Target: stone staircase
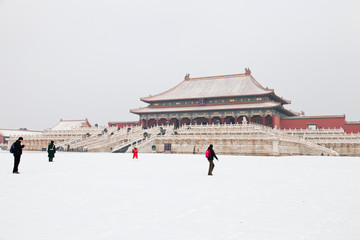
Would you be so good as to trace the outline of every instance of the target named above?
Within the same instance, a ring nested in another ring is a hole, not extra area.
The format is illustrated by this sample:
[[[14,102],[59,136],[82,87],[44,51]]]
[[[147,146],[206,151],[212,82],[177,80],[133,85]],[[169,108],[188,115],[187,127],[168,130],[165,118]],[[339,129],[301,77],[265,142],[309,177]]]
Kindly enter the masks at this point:
[[[334,150],[306,140],[298,136],[294,136],[288,135],[285,131],[251,123],[252,124],[218,125],[206,125],[184,126],[177,130],[169,131],[164,135],[156,135],[147,141],[141,142],[137,145],[139,152],[164,152],[164,144],[168,143],[172,145],[171,153],[204,153],[209,144],[213,144],[219,154],[262,155],[274,156],[285,155],[326,155],[335,156],[340,155]]]

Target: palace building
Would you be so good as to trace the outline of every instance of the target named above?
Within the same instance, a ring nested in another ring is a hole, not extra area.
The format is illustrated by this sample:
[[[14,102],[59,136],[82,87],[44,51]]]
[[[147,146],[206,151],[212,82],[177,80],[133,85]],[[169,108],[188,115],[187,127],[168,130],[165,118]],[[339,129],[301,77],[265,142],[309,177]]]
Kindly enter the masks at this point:
[[[182,82],[176,86],[162,93],[140,99],[149,105],[146,107],[130,110],[131,113],[138,114],[140,118],[139,124],[145,128],[156,126],[169,125],[173,125],[177,128],[183,125],[206,124],[240,124],[244,121],[251,123],[255,123],[276,128],[304,129],[311,128],[343,128],[347,132],[360,132],[360,122],[345,122],[345,115],[327,116],[303,116],[299,113],[292,112],[283,106],[292,102],[277,95],[273,89],[265,88],[252,77],[250,69],[246,68],[244,74],[238,74],[206,77],[192,78],[187,74]]]
[[[147,128],[157,125],[164,125],[169,124],[178,127],[185,124],[189,125],[196,124],[230,124],[241,123],[245,120],[251,122],[273,127],[280,127],[280,119],[283,117],[290,117],[297,116],[297,114],[286,109],[284,105],[292,103],[290,101],[278,96],[273,89],[268,89],[259,84],[251,74],[250,69],[246,69],[245,74],[240,74],[193,78],[187,74],[181,83],[165,92],[152,96],[140,98],[142,101],[149,104],[147,107],[129,110],[140,116],[139,124]]]

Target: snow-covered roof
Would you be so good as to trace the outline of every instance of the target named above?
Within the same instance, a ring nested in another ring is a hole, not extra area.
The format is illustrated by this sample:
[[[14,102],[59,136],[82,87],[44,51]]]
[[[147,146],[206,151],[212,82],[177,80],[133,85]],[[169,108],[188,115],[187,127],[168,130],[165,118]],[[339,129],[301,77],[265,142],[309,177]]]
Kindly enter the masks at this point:
[[[282,107],[281,103],[277,102],[263,102],[259,103],[241,103],[237,104],[221,105],[208,105],[198,106],[200,105],[195,106],[173,107],[147,107],[135,109],[130,110],[130,112],[138,114],[145,113],[150,113],[171,112],[177,112],[198,111],[226,110],[241,109],[252,109],[265,108]]]
[[[240,74],[216,76],[195,78],[191,78],[188,76],[178,85],[162,93],[152,96],[140,98],[142,101],[147,102],[184,99],[208,98],[221,97],[244,96],[259,95],[274,94],[274,90],[265,88],[258,83],[248,72],[244,74]],[[283,99],[283,101],[287,101]]]
[[[346,124],[349,125],[360,125],[360,121],[346,121]]]
[[[83,120],[63,120],[61,119],[57,124],[55,127],[51,128],[51,130],[70,130],[76,128],[89,127],[91,126],[87,119]]]
[[[338,118],[345,118],[345,115],[325,115],[321,116],[299,116],[283,117],[282,119],[286,120],[297,119],[321,119]]]
[[[38,135],[44,133],[41,131],[23,130],[9,129],[0,129],[0,135],[5,136],[25,136],[34,135]]]

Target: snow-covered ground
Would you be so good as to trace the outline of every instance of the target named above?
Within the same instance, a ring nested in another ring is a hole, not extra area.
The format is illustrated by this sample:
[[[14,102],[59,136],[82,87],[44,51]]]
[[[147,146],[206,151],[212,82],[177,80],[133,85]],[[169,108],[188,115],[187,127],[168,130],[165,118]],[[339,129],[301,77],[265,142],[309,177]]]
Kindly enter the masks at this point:
[[[92,153],[57,153],[54,163],[48,163],[46,152],[24,152],[19,169],[20,175],[12,175],[12,156],[7,152],[0,152],[0,240],[90,240],[94,239],[109,240],[213,240],[239,239],[244,240],[356,240],[360,239],[360,158],[338,157],[265,157],[219,156],[220,162],[215,161],[214,176],[207,176],[208,163],[203,155],[139,154],[140,160],[132,160],[130,154]]]

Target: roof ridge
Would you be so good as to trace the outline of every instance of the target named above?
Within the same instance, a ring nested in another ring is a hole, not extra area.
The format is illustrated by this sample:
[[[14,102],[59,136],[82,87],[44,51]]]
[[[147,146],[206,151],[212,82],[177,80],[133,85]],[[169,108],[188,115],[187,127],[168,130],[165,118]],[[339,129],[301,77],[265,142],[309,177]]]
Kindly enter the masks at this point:
[[[224,78],[228,77],[228,78],[232,77],[241,76],[250,76],[244,73],[241,74],[237,74],[223,75],[212,76],[202,77],[191,78],[187,79],[188,81],[195,80],[202,80],[209,79],[220,78]]]
[[[65,120],[61,119],[60,122],[67,122],[80,121],[87,121],[87,119],[77,120]]]

